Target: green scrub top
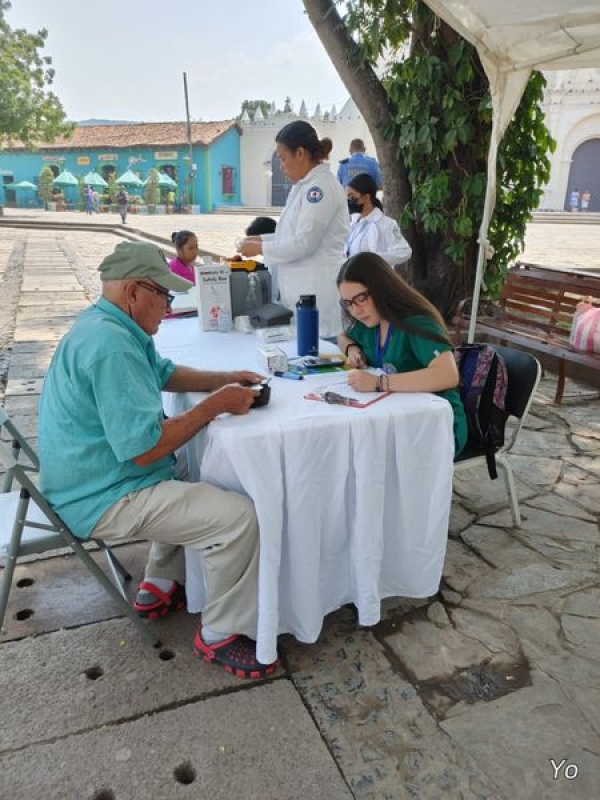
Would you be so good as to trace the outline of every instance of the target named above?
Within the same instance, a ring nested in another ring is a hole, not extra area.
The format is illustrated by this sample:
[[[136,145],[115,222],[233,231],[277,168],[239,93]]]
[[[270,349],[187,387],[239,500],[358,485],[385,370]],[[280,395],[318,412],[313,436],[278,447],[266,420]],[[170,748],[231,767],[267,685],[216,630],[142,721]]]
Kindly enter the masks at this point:
[[[347,335],[361,347],[369,366],[381,367],[385,364],[392,365],[397,373],[411,372],[428,366],[435,357],[444,351],[452,351],[452,346],[445,341],[438,341],[426,338],[418,333],[393,329],[382,359],[382,363],[377,363],[377,338],[379,334],[379,326],[368,327],[357,321],[348,329]],[[441,391],[435,393],[447,400],[452,406],[454,417],[455,457],[461,453],[466,443],[468,431],[466,416],[458,388]],[[406,318],[406,324],[413,328],[435,334],[443,338],[446,334],[435,321],[425,315]]]

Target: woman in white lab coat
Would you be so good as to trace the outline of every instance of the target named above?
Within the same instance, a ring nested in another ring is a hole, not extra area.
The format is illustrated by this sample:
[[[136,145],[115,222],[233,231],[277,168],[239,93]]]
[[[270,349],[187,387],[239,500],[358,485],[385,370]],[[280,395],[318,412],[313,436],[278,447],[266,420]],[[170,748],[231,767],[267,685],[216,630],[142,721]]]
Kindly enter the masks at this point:
[[[276,136],[276,150],[283,172],[294,183],[274,233],[245,239],[239,247],[239,253],[250,258],[262,254],[267,265],[276,269],[281,303],[293,310],[301,294],[316,294],[319,313],[319,331],[321,337],[332,337],[340,331],[341,315],[336,283],[337,274],[345,258],[345,247],[349,229],[348,208],[344,191],[325,161],[332,149],[331,139],[319,139],[314,128],[307,121],[297,120],[283,127]]]
[[[366,173],[355,176],[347,185],[348,208],[351,214],[351,228],[346,248],[346,255],[350,257],[361,252],[375,252],[392,266],[400,265],[408,261],[412,253],[411,247],[403,236],[396,221],[390,217],[384,215],[381,202],[376,196],[377,186],[372,177]]]

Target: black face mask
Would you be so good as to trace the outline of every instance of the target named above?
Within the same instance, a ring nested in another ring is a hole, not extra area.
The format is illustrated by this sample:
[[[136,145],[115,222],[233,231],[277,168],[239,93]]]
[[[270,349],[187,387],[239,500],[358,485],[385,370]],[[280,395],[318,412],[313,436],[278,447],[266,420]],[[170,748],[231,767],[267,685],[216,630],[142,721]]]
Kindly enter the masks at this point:
[[[347,203],[350,214],[358,213],[362,213],[363,205],[358,203],[357,199],[352,198],[348,198]]]

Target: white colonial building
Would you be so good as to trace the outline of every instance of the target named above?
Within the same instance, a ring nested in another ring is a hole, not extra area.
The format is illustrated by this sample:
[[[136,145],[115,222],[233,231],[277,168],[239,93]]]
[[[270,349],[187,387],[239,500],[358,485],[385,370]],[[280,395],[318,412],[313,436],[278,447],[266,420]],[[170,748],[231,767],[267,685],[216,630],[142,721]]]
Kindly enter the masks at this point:
[[[571,191],[577,189],[580,194],[587,191],[591,196],[588,211],[600,211],[600,69],[582,69],[546,73],[548,83],[545,101],[546,123],[557,145],[552,158],[551,176],[540,205],[540,210],[562,210],[568,208],[568,199]]]
[[[290,185],[282,174],[275,152],[275,136],[284,125],[296,119],[306,119],[316,130],[320,138],[329,137],[334,145],[330,158],[332,170],[336,173],[339,160],[348,157],[350,140],[358,137],[364,141],[367,154],[376,157],[373,141],[366,124],[353,101],[349,99],[338,113],[335,106],[323,112],[319,104],[310,116],[303,101],[298,113],[288,113],[276,112],[274,104],[266,117],[258,110],[252,121],[245,112],[240,121],[242,133],[240,143],[241,194],[243,206],[258,208],[284,205]]]
[[[540,204],[540,210],[550,211],[567,209],[569,194],[576,189],[581,193],[590,192],[589,211],[600,211],[600,69],[588,69],[546,73],[548,84],[545,101],[546,123],[558,146],[551,158],[551,177]],[[310,116],[303,102],[298,113],[277,113],[274,104],[266,118],[259,110],[252,121],[245,112],[240,122],[243,133],[240,142],[241,195],[243,205],[251,207],[283,206],[290,186],[282,174],[275,152],[275,135],[286,123],[298,119],[307,119],[316,129],[320,137],[327,136],[332,139],[334,146],[330,159],[332,170],[336,172],[339,160],[348,157],[349,142],[356,137],[364,140],[368,154],[377,157],[373,141],[365,122],[353,101],[349,99],[339,112],[333,107],[323,112],[319,104]]]

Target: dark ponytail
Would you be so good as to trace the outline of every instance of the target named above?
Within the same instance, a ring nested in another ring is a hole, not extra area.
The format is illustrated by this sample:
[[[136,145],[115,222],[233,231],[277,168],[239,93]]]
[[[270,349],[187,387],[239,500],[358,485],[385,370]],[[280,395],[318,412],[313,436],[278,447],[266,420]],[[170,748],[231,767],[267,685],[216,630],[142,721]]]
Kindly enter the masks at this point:
[[[275,141],[283,145],[288,149],[293,152],[297,151],[300,147],[304,148],[310,155],[314,163],[327,159],[333,148],[332,140],[327,137],[319,140],[316,130],[307,122],[303,120],[297,120],[286,125],[280,130],[276,136]]]

